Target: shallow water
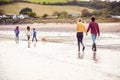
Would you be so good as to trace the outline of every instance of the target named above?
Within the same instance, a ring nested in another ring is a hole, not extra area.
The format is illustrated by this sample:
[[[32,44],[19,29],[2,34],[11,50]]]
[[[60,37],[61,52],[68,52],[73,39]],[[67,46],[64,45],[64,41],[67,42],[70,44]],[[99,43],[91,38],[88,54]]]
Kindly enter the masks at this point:
[[[40,31],[40,33],[38,30],[37,35],[38,40],[40,43],[42,38],[46,38],[47,43],[48,42],[59,43],[71,44],[75,45],[77,44],[76,33],[74,32],[48,32],[50,31],[44,32]],[[96,43],[98,47],[98,48],[109,49],[120,50],[120,33],[101,33],[101,36],[99,37],[97,37]],[[0,31],[0,40],[14,40],[14,32],[12,31]],[[89,33],[87,36],[84,34],[84,38],[83,41],[85,45],[90,47],[92,43],[91,36]],[[19,39],[20,37],[20,41],[26,41],[26,33],[25,31],[21,31],[20,34]],[[31,37],[32,39],[32,36]]]

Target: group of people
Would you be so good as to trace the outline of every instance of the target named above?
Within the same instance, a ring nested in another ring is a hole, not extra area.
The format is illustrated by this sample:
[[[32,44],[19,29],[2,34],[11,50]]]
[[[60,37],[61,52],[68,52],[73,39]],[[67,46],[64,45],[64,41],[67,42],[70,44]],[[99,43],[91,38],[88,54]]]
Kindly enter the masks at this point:
[[[78,51],[80,54],[80,42],[83,48],[82,49],[83,52],[85,50],[85,46],[83,42],[83,35],[85,31],[86,35],[87,35],[89,31],[91,31],[91,35],[93,43],[92,45],[92,49],[94,52],[96,52],[97,48],[96,47],[96,39],[97,35],[100,36],[99,26],[97,22],[95,21],[95,17],[93,17],[92,16],[91,21],[89,24],[88,29],[85,29],[85,27],[83,23],[82,24],[82,19],[80,18],[79,17],[78,22],[76,26],[76,30],[77,34],[76,34],[78,46]],[[32,34],[33,38],[32,36],[32,41],[36,40],[37,43],[37,38],[36,37],[37,33],[34,27],[33,30],[33,34],[31,33],[30,28],[31,27],[27,26],[27,32],[26,32],[28,43],[28,48],[30,48],[30,37]],[[19,35],[20,31],[18,25],[15,30],[14,30],[16,38],[15,39],[16,43],[20,42],[19,41]],[[96,57],[96,53],[95,53],[93,55],[94,60]]]
[[[37,36],[36,38],[37,33],[34,27],[33,30],[33,35],[30,29],[30,26],[27,26],[27,32],[26,32],[28,43],[28,48],[30,48],[30,37],[32,34],[32,42],[35,40],[37,43]],[[19,27],[18,25],[14,31],[15,35],[15,39],[16,43],[19,43],[19,34],[20,32]]]
[[[95,17],[91,17],[91,22],[89,24],[87,29],[85,29],[85,27],[83,23],[82,24],[82,19],[79,18],[78,21],[76,28],[76,30],[77,34],[76,34],[78,45],[78,51],[80,55],[80,42],[83,48],[82,49],[83,52],[85,49],[85,47],[83,41],[83,34],[85,31],[86,35],[87,35],[90,30],[91,32],[91,36],[93,44],[92,45],[92,50],[94,51],[93,55],[93,59],[96,59],[96,53],[95,53],[97,49],[96,46],[96,41],[97,35],[100,36],[100,32],[98,23],[95,21]]]

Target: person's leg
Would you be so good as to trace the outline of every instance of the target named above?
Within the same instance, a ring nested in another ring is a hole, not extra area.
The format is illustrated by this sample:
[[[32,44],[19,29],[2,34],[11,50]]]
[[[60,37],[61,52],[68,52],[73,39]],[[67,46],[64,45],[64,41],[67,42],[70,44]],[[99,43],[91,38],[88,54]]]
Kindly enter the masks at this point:
[[[19,39],[18,33],[17,35],[16,33],[15,38],[16,43],[18,43]]]
[[[83,41],[83,32],[81,38],[81,42],[83,49],[82,48],[83,52],[85,48]]]
[[[35,35],[35,39],[37,43],[37,39]]]
[[[15,34],[15,42],[17,42],[17,34]]]
[[[93,51],[96,51],[96,41],[95,43],[96,39],[96,36],[98,35],[94,34],[91,34],[92,39],[93,43],[92,48]]]
[[[30,43],[31,45],[30,40],[30,35],[27,35],[28,39],[28,48],[30,48]]]
[[[30,35],[27,35],[28,40],[30,40]]]
[[[32,41],[34,41],[35,36],[33,35]]]
[[[77,33],[77,37],[78,47],[78,51],[80,51],[80,40],[79,33]]]
[[[94,44],[96,40],[96,34],[91,34],[92,40]]]
[[[17,37],[17,43],[19,43],[19,34]]]
[[[80,33],[80,42],[83,48],[82,50],[84,51],[85,47],[83,41],[83,33]]]

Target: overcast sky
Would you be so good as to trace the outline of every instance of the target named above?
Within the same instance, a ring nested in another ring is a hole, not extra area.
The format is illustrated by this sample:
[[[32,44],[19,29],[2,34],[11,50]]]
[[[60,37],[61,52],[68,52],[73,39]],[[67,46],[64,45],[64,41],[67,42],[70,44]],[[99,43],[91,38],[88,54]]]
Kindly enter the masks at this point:
[[[112,1],[120,1],[120,0],[109,0]],[[101,0],[104,1],[106,0]]]
[[[115,1],[119,2],[120,0],[108,0],[111,1]],[[91,0],[87,0],[85,1],[89,1]],[[106,0],[102,0],[100,1],[104,1]]]

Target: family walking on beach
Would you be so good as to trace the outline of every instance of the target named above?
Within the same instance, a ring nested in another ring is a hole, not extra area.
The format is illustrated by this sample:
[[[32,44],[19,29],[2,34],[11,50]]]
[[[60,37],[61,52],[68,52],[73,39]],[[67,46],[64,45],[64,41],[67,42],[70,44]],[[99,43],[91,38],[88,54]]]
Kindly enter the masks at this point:
[[[90,21],[87,31],[85,28],[84,24],[82,23],[82,19],[78,19],[78,24],[77,22],[76,30],[77,34],[76,34],[78,45],[78,58],[80,58],[80,42],[83,48],[82,49],[83,52],[85,49],[85,47],[83,41],[83,34],[85,31],[86,35],[87,35],[90,29],[91,33],[91,36],[93,44],[92,45],[92,50],[94,51],[93,55],[93,59],[96,60],[96,53],[95,53],[97,49],[96,46],[96,41],[97,35],[100,36],[99,26],[97,22],[95,22],[95,18],[93,16],[91,19],[91,23]]]
[[[95,17],[91,17],[91,22],[89,24],[87,29],[85,29],[85,27],[83,23],[82,24],[82,20],[83,19],[79,18],[76,26],[76,31],[77,33],[76,34],[78,46],[78,56],[80,59],[80,49],[81,51],[80,47],[80,43],[82,46],[82,50],[84,53],[85,47],[85,46],[83,42],[83,39],[84,35],[82,34],[86,33],[86,36],[90,30],[91,32],[91,36],[93,44],[92,45],[92,49],[94,53],[93,54],[93,59],[96,59],[96,53],[95,52],[97,51],[96,42],[97,35],[100,36],[99,26],[97,22],[95,21]],[[36,30],[35,29],[34,27],[33,29],[33,33],[31,32],[30,27],[31,26],[27,26],[26,30],[27,28],[26,36],[27,34],[28,48],[30,48],[31,41],[30,40],[32,34],[33,38],[32,36],[32,43],[35,39],[35,43],[34,46],[35,46],[37,41],[38,41],[36,36],[37,34]],[[14,31],[15,33],[15,39],[16,43],[19,43],[19,34],[20,32],[19,27],[18,25]]]

